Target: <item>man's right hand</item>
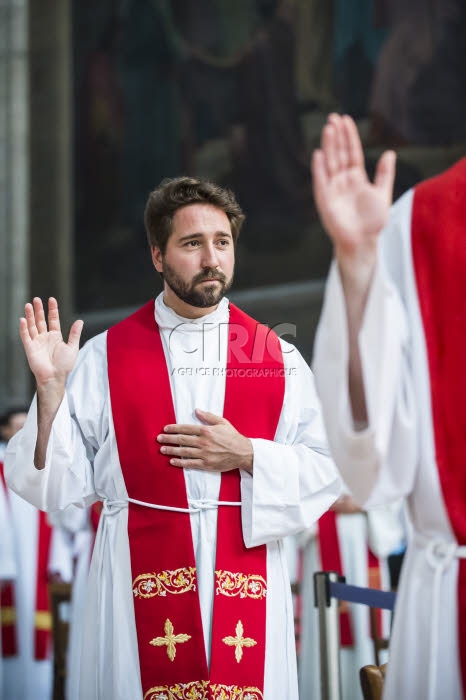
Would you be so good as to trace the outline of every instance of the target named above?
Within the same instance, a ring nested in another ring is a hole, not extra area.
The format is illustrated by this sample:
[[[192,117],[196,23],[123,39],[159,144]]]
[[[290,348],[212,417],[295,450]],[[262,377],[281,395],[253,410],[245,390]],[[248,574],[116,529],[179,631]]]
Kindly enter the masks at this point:
[[[20,319],[20,334],[29,365],[37,381],[37,439],[34,460],[35,467],[42,470],[45,466],[47,447],[53,422],[65,392],[66,378],[73,368],[79,351],[79,342],[83,326],[82,320],[75,321],[70,330],[68,342],[65,343],[61,332],[57,301],[53,297],[48,300],[48,328],[41,299],[36,297],[33,302],[25,305],[25,317]]]
[[[41,299],[36,297],[33,302],[25,305],[25,318],[20,318],[20,335],[25,350],[29,365],[36,379],[38,389],[53,384],[64,385],[68,375],[74,366],[79,349],[79,342],[83,326],[83,322],[79,320],[72,325],[67,343],[65,343],[62,336],[57,302],[54,298],[50,298],[48,304],[48,328]]]

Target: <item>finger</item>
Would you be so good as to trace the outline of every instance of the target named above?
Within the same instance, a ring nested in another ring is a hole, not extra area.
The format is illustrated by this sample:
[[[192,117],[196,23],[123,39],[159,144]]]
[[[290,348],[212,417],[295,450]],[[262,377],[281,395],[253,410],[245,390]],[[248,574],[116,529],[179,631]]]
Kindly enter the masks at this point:
[[[384,192],[387,202],[391,203],[392,199],[394,180],[395,180],[396,162],[396,153],[393,151],[386,151],[381,156],[377,164],[374,182],[374,184]]]
[[[365,167],[365,163],[364,154],[358,130],[354,121],[349,115],[344,115],[343,122],[344,131],[350,166]]]
[[[31,339],[34,339],[38,334],[33,307],[31,303],[27,303],[25,306],[25,317],[27,325],[28,332]]]
[[[160,448],[161,453],[167,455],[175,457],[192,459],[195,458],[200,458],[201,454],[200,450],[194,447],[190,447],[170,446],[165,445]]]
[[[169,445],[200,447],[197,443],[199,442],[199,437],[195,435],[167,434],[160,434],[157,438],[158,442],[159,442]]]
[[[329,185],[329,177],[325,166],[323,150],[318,149],[313,152],[311,165],[312,175],[313,192],[314,198],[320,211],[321,209],[321,205],[324,199],[324,195]]]
[[[58,308],[58,303],[54,297],[50,297],[48,301],[48,322],[49,330],[57,331],[61,331],[59,315]]]
[[[181,459],[174,458],[170,459],[171,466],[179,467],[187,469],[191,469],[209,471],[209,469],[204,463],[201,459]]]
[[[84,323],[82,320],[76,320],[71,327],[67,345],[79,348],[79,344],[82,331]]]
[[[21,340],[26,351],[29,346],[31,342],[31,338],[29,332],[26,318],[22,317],[20,319],[20,328],[19,328]]]
[[[195,413],[198,418],[208,425],[214,425],[221,424],[227,422],[224,418],[215,414],[199,409],[195,409]]]
[[[201,432],[201,426],[197,425],[175,424],[170,424],[164,427],[164,433],[175,433],[181,435],[195,435],[199,436]]]
[[[324,155],[325,166],[330,177],[334,175],[338,172],[337,141],[336,129],[332,123],[327,122],[327,123],[322,132],[322,148]]]
[[[329,123],[335,128],[336,144],[336,158],[339,170],[346,168],[349,163],[349,157],[346,137],[344,125],[342,117],[336,113],[332,113],[329,117]]]
[[[35,323],[39,334],[47,332],[47,326],[45,318],[45,314],[41,298],[35,297],[33,300],[33,306],[35,319]]]

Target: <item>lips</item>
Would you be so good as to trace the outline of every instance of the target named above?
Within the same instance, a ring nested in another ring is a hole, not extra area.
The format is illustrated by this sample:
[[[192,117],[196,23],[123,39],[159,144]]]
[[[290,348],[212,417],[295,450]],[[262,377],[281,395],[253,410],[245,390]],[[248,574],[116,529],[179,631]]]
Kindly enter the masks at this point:
[[[192,281],[192,287],[206,283],[214,283],[216,282],[221,285],[225,286],[226,282],[226,276],[219,271],[212,272],[208,273],[204,272],[202,276],[200,275]],[[212,273],[217,276],[212,276]]]

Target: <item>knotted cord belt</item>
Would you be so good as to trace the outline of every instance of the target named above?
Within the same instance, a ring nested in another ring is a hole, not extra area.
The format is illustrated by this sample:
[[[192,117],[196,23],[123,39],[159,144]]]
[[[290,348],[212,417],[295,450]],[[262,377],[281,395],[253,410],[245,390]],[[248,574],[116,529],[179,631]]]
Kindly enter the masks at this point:
[[[440,616],[440,595],[443,576],[455,559],[466,559],[466,546],[461,546],[453,541],[448,541],[438,538],[429,538],[419,533],[414,534],[414,544],[424,550],[426,560],[434,571],[430,633],[429,695],[427,700],[435,700],[438,661],[437,656],[438,644],[437,633]]]

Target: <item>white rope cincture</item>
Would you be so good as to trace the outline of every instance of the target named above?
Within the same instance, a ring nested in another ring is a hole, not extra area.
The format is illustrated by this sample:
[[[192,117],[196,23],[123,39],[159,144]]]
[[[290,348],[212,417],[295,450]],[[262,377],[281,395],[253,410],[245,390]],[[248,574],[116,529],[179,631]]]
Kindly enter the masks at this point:
[[[442,578],[455,559],[466,559],[466,546],[460,546],[454,541],[448,541],[440,539],[430,539],[419,533],[415,533],[414,538],[414,543],[421,548],[425,550],[425,556],[428,563],[432,568],[434,572],[433,586],[432,591],[432,608],[430,638],[430,652],[428,700],[435,700],[436,694],[437,668],[437,647],[438,645],[437,634],[440,617],[440,605]]]
[[[187,513],[199,513],[206,510],[216,509],[220,506],[242,506],[241,502],[220,501],[209,499],[188,499],[188,504],[192,507],[186,508],[175,507],[149,503],[128,497],[128,500],[115,500],[105,499],[103,502],[103,508],[102,513],[107,516],[116,514],[123,508],[127,508],[129,502],[141,506],[164,511]]]

